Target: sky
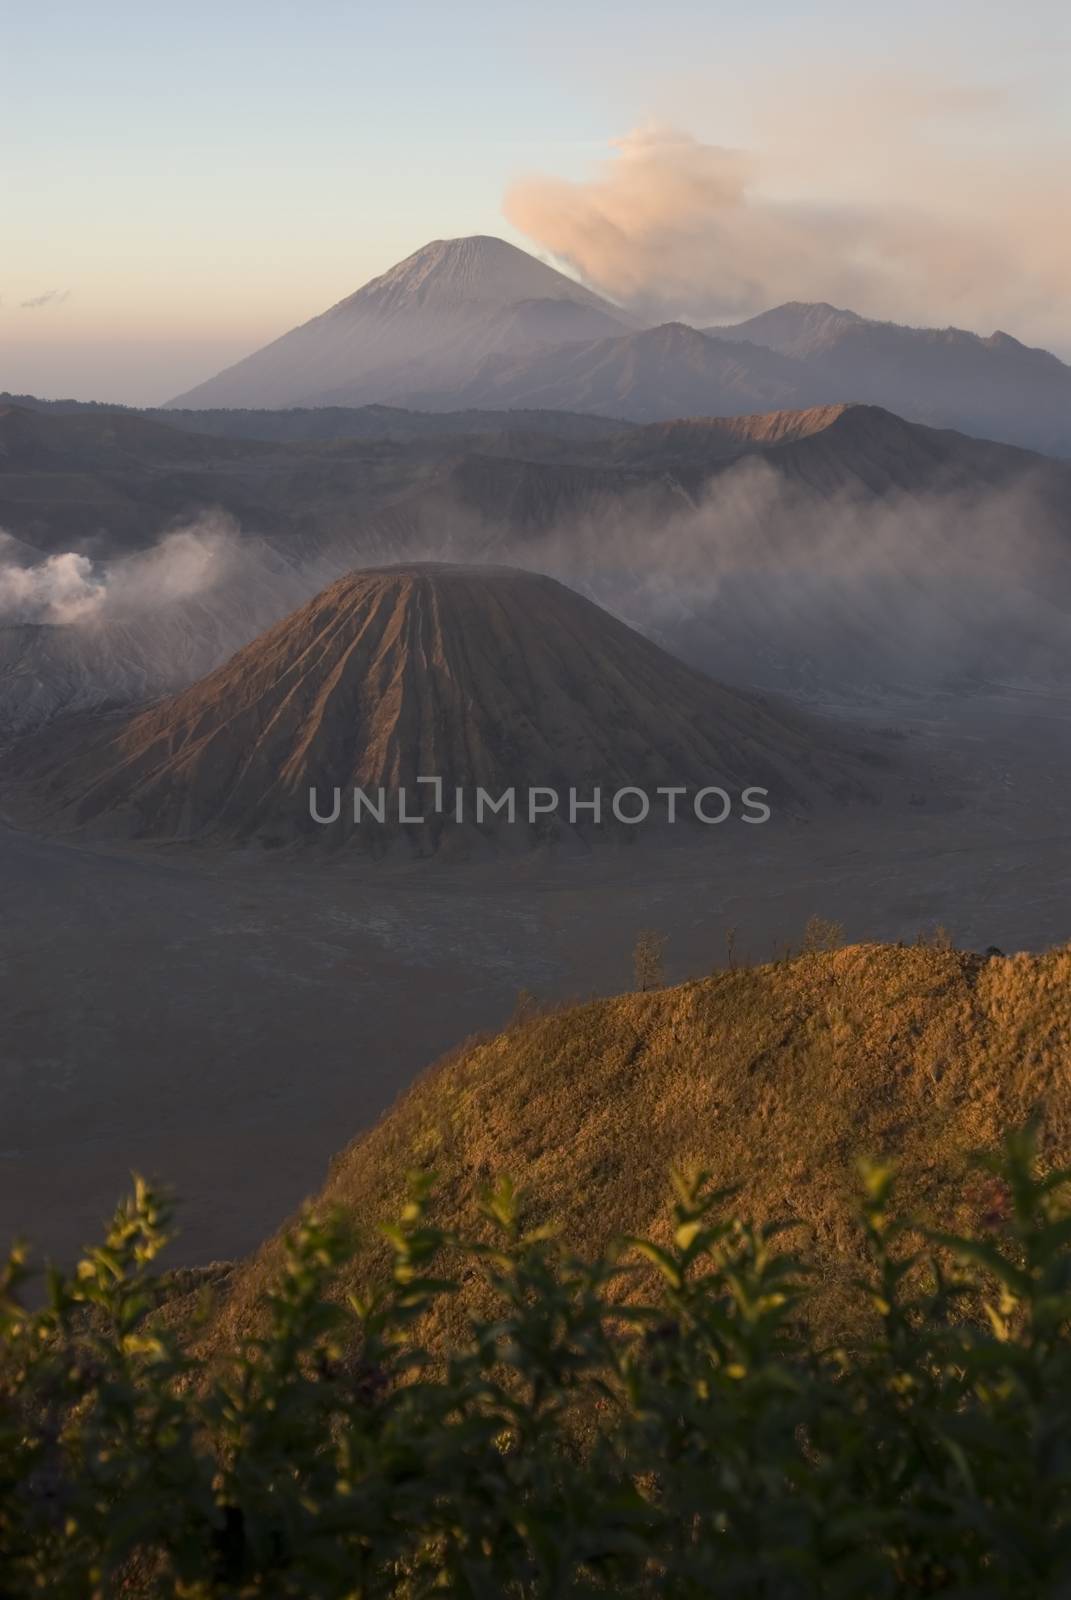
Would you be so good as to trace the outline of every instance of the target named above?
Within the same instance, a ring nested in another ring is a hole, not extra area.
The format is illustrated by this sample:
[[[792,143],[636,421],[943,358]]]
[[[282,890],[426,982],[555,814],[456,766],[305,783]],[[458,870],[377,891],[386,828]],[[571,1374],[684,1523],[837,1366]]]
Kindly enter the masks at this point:
[[[873,316],[1005,330],[1071,358],[1071,96],[1071,21],[1056,0],[1007,5],[922,3],[723,6],[704,0],[502,3],[342,3],[338,0],[187,0],[182,7],[81,0],[0,1],[0,390],[157,404],[330,305],[431,238],[497,233],[655,315],[728,320],[784,298],[829,299]]]

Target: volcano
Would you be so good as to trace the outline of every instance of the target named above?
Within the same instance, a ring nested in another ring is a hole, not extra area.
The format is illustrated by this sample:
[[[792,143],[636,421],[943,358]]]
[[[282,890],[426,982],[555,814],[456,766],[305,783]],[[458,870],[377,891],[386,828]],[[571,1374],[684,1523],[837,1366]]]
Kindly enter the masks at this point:
[[[79,753],[29,757],[40,802],[72,822],[128,837],[339,843],[356,832],[348,803],[333,827],[320,826],[310,817],[310,788],[326,813],[331,791],[421,795],[421,776],[441,777],[445,790],[575,789],[680,786],[684,793],[715,784],[736,795],[751,785],[768,790],[770,808],[797,813],[826,800],[866,794],[866,767],[817,722],[706,678],[553,578],[513,569],[422,564],[362,571],[343,577],[189,690],[132,717],[95,723]]]
[[[478,236],[431,242],[320,315],[171,402],[172,407],[236,407],[347,406],[394,401],[403,405],[418,388],[446,387],[469,377],[475,364],[496,353],[602,338],[633,326],[625,312],[534,257],[499,238]]]

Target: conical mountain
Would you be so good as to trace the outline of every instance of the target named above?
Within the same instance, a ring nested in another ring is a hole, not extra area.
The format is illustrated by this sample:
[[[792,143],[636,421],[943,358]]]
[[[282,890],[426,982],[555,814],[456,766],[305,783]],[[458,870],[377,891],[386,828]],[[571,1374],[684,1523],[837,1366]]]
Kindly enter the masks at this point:
[[[495,236],[475,236],[431,241],[375,279],[333,309],[337,312],[356,305],[374,305],[385,311],[405,311],[417,305],[445,308],[478,303],[488,306],[506,306],[532,300],[559,300],[604,310],[612,309],[607,301],[525,251]]]
[[[465,825],[472,823],[476,787],[495,795],[516,788],[519,823],[527,824],[528,790],[548,786],[561,792],[563,821],[569,789],[610,791],[634,785],[652,797],[659,786],[721,786],[733,796],[735,818],[744,787],[765,787],[772,809],[793,812],[829,797],[861,792],[864,767],[818,724],[707,679],[589,601],[549,577],[511,569],[417,565],[356,572],[338,581],[189,690],[118,724],[104,723],[78,755],[49,760],[41,798],[77,825],[95,824],[120,835],[336,843],[353,833],[352,790],[391,796],[386,819],[397,818],[396,797],[404,786],[409,814],[428,811],[433,797],[416,779],[438,776],[448,797],[465,790]],[[328,829],[311,820],[311,788],[325,816],[336,787],[344,798],[338,822]],[[366,815],[358,832],[366,843],[374,826]],[[428,819],[435,838],[443,827]]]
[[[629,327],[627,314],[563,274],[500,238],[478,236],[431,242],[321,314],[170,403],[182,407],[281,407],[406,402],[413,391],[432,385],[447,385],[468,377],[477,363],[494,352],[600,337]]]

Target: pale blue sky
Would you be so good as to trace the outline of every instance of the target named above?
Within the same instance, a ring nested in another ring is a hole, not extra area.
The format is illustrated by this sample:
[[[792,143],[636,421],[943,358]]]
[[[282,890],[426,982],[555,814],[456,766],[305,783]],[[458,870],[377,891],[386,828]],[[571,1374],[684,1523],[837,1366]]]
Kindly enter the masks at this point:
[[[1071,133],[1069,32],[1062,5],[940,5],[765,4],[760,10],[682,0],[604,5],[562,0],[506,8],[490,3],[384,5],[322,0],[163,4],[117,0],[42,0],[0,6],[0,102],[3,106],[0,387],[143,401],[159,399],[320,310],[431,237],[492,231],[539,249],[504,223],[500,201],[510,181],[530,171],[584,180],[617,139],[645,121],[669,122],[702,140],[749,146],[769,132],[771,86],[789,76],[804,99],[811,69],[850,85],[861,70],[918,74],[951,87],[998,91],[1010,101],[970,126],[974,146],[1066,149]],[[895,186],[905,174],[854,174],[839,159],[832,170],[775,168],[785,194],[825,199]],[[825,98],[817,81],[807,123],[821,129]]]

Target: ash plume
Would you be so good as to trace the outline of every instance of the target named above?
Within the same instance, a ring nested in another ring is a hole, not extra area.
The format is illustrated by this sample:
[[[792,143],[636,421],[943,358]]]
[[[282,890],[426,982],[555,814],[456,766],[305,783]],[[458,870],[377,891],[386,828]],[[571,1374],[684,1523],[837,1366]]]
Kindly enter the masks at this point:
[[[1071,235],[1065,199],[1071,164],[1067,143],[1036,149],[1009,138],[997,153],[979,136],[994,115],[993,93],[949,91],[887,75],[853,81],[851,95],[836,81],[767,85],[754,111],[757,134],[755,149],[725,148],[664,125],[640,126],[612,144],[610,156],[590,178],[572,182],[541,173],[517,178],[504,195],[504,213],[514,226],[601,291],[654,319],[731,320],[789,300],[829,301],[872,316],[925,323],[953,320],[988,331],[997,326],[1067,349]],[[1012,108],[1000,101],[1003,122],[1013,128]]]

